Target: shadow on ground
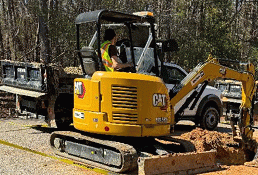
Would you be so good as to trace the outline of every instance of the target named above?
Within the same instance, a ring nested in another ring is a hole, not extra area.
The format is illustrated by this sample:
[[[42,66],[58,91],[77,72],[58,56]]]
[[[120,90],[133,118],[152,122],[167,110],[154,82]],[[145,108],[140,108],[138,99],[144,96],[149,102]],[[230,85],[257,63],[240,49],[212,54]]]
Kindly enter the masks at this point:
[[[34,125],[32,126],[31,127],[31,128],[42,132],[45,133],[50,133],[50,134],[55,131],[62,131],[60,129],[56,128],[45,127],[44,125]],[[70,131],[76,131],[74,127],[72,126],[70,126],[65,130]]]

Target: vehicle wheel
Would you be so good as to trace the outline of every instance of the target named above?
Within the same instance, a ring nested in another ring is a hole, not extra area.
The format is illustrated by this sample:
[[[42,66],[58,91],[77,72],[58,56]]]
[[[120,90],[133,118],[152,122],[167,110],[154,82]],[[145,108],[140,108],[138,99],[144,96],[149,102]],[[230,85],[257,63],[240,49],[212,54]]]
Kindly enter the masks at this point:
[[[206,107],[202,114],[202,116],[200,124],[201,128],[209,130],[213,130],[217,127],[219,120],[219,113],[217,109],[211,106],[207,106],[209,107]]]
[[[57,128],[62,130],[66,130],[70,127],[69,126],[73,121],[73,96],[65,95],[61,96],[59,96],[57,100],[56,99],[55,108],[55,121]]]

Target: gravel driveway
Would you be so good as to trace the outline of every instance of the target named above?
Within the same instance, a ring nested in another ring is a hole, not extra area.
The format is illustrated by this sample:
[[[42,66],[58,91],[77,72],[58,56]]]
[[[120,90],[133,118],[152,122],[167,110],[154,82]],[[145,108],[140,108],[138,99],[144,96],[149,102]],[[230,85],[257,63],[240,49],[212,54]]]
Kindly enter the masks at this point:
[[[56,129],[45,128],[38,127],[46,124],[42,121],[33,120],[15,119],[1,119],[0,122],[0,174],[7,175],[22,175],[20,174],[29,175],[67,175],[95,174],[101,174],[102,171],[99,173],[97,168],[94,172],[92,169],[75,164],[71,160],[70,162],[54,155],[50,148],[49,143],[50,131]]]

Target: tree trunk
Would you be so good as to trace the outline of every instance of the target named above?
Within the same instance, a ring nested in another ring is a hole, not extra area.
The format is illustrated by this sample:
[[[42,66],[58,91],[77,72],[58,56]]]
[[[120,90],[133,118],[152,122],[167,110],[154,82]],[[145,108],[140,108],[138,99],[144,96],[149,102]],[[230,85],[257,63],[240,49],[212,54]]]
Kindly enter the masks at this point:
[[[0,58],[1,60],[4,59],[5,51],[3,43],[2,27],[2,25],[0,22]]]
[[[40,46],[39,31],[39,23],[38,26],[36,35],[36,39],[35,43],[36,43],[35,53],[34,57],[36,62],[40,62]]]
[[[47,21],[48,19],[48,9],[47,0],[41,0],[40,5],[40,14],[38,20],[39,18],[39,39],[41,47],[40,59],[41,61],[42,62],[46,64],[50,63],[51,53],[49,38],[48,29]]]

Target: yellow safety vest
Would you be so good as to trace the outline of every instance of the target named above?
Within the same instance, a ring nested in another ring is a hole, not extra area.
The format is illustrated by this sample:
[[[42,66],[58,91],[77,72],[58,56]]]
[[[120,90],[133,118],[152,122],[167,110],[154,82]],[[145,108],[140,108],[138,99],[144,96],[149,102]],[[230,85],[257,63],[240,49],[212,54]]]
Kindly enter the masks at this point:
[[[114,72],[114,68],[112,67],[113,63],[108,53],[109,47],[111,44],[111,42],[109,41],[105,41],[105,42],[101,44],[101,55],[102,61],[106,70],[107,71]]]

